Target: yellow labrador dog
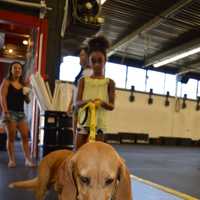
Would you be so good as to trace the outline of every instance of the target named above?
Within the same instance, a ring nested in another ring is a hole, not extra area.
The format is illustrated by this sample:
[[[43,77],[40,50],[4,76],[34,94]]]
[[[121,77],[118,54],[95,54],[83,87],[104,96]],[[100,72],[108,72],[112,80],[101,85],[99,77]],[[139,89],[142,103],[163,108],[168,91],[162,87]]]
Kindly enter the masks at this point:
[[[43,158],[40,162],[38,168],[38,176],[32,179],[23,181],[19,181],[8,184],[10,188],[21,188],[33,190],[35,194],[37,200],[44,200],[46,195],[46,193],[51,186],[55,186],[57,178],[59,168],[64,160],[70,160],[70,156],[71,158],[73,154],[73,152],[69,150],[58,150],[50,153]]]
[[[52,155],[60,157],[58,152],[54,152],[46,156],[41,162],[39,166],[38,176],[35,181],[36,195],[36,200],[44,200],[45,193],[47,189],[50,184],[54,183],[55,189],[58,192],[59,200],[132,200],[131,187],[131,183],[129,173],[127,168],[124,162],[118,154],[111,145],[101,142],[92,142],[84,145],[76,152],[66,151],[65,155],[62,160],[58,165],[54,165],[53,162]],[[17,182],[15,183],[11,183],[9,187],[22,187],[25,182]],[[49,174],[45,171],[47,166],[49,169]],[[49,164],[43,163],[51,161],[51,168]],[[40,167],[41,165],[46,166],[46,167]],[[47,161],[46,157],[50,157]],[[55,160],[59,158],[56,157]]]
[[[129,173],[127,168],[124,162],[118,154],[111,145],[101,142],[92,142],[84,145],[72,156],[70,161],[66,160],[63,162],[59,172],[57,184],[58,183],[62,186],[62,190],[59,196],[59,200],[132,200],[131,187],[131,182]]]

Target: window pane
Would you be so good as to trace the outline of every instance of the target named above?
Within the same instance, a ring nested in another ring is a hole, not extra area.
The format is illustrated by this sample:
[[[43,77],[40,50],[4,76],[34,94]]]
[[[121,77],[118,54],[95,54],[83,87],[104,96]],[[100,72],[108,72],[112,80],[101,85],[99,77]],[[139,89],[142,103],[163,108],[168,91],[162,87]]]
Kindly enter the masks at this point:
[[[121,88],[125,88],[126,72],[126,66],[124,65],[117,64],[108,62],[106,63],[105,72],[105,76],[110,78],[114,80],[116,85],[116,87]]]
[[[197,85],[197,80],[193,79],[188,79],[190,80],[186,83],[188,84],[182,84],[182,96],[183,98],[184,94],[187,94],[187,98],[194,99],[196,99]]]
[[[60,72],[59,79],[62,80],[67,81],[71,81],[73,82],[80,71],[81,67],[79,63],[79,57],[69,56],[63,58],[63,61],[60,66]]]
[[[129,89],[130,89],[132,85],[135,86],[135,90],[140,91],[145,91],[145,82],[146,70],[132,67],[128,67],[127,82],[126,88]]]
[[[171,96],[175,96],[176,88],[176,75],[166,74],[165,75],[165,85],[164,94],[168,93],[166,92],[169,91],[170,95]]]
[[[182,97],[183,96],[182,89],[182,83],[181,82],[177,82],[177,97]]]
[[[198,81],[198,91],[197,96],[200,97],[200,81]]]
[[[165,74],[163,73],[150,70],[148,70],[147,75],[148,79],[147,80],[147,90],[145,91],[149,92],[150,90],[151,87],[153,89],[153,93],[160,94],[164,94],[164,86]]]

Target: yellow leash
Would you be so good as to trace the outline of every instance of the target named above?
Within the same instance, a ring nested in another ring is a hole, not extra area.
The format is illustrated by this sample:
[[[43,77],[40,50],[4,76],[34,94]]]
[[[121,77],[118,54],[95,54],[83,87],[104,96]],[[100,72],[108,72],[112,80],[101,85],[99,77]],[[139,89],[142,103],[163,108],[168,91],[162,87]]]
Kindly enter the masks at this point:
[[[96,107],[98,107],[100,103],[99,101],[95,101],[95,103],[93,102],[89,102],[81,108],[80,108],[78,112],[79,120],[80,122],[80,117],[82,112],[84,112],[88,107],[89,109],[90,114],[89,125],[90,130],[89,135],[89,142],[95,141],[96,137]]]

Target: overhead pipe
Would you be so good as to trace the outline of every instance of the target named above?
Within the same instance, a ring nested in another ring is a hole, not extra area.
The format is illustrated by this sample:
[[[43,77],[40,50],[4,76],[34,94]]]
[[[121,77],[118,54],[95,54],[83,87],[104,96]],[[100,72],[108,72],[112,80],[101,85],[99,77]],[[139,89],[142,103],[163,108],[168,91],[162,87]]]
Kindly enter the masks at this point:
[[[200,72],[200,60],[199,58],[196,62],[185,64],[185,66],[180,68],[180,71],[179,69],[178,75],[184,74],[191,71]]]
[[[67,24],[68,14],[69,0],[66,0],[64,10],[64,14],[62,23],[61,32],[61,37],[63,38],[65,34]]]

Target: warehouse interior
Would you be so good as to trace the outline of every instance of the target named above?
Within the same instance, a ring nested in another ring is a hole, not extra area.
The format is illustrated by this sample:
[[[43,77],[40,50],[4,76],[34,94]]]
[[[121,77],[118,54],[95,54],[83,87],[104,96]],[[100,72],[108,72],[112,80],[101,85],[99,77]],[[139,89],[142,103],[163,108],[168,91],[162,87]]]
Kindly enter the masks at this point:
[[[17,61],[25,65],[26,77],[30,78],[32,74],[40,74],[43,81],[48,82],[51,93],[55,92],[58,83],[66,81],[59,81],[60,71],[60,66],[66,56],[78,56],[80,44],[86,44],[89,39],[95,35],[104,35],[110,42],[110,47],[107,53],[107,61],[113,63],[126,66],[126,82],[128,78],[128,71],[131,67],[145,71],[145,79],[148,84],[149,71],[173,75],[176,77],[175,91],[174,95],[166,90],[163,94],[156,93],[154,89],[148,87],[143,91],[139,91],[133,84],[123,88],[116,87],[116,109],[108,116],[108,131],[105,136],[105,141],[113,146],[125,160],[131,174],[143,179],[156,183],[184,194],[180,199],[200,199],[199,184],[200,169],[199,164],[200,128],[199,121],[200,99],[199,94],[200,88],[200,5],[199,0],[150,0],[89,0],[85,1],[77,0],[1,0],[0,5],[0,82],[5,77],[10,63]],[[69,130],[68,124],[71,119],[66,113],[61,113],[57,110],[44,112],[45,114],[41,116],[42,111],[37,99],[33,97],[32,101],[27,110],[30,120],[31,135],[30,144],[33,158],[37,164],[47,152],[61,148],[55,147],[45,150],[37,133],[41,133],[41,119],[43,127],[48,126],[48,118],[54,118],[65,125],[59,128]],[[16,169],[7,169],[7,156],[5,144],[5,130],[1,128],[1,140],[0,172],[3,181],[0,185],[0,190],[5,200],[10,200],[16,197],[23,199],[27,198],[34,199],[33,193],[12,190],[7,187],[10,181],[15,180],[30,178],[36,175],[36,169],[24,169],[22,152],[17,141],[16,150],[19,161]],[[183,92],[179,95],[178,86],[184,87],[191,79],[196,81],[195,97],[191,98]],[[67,144],[70,149],[73,145],[73,136],[61,136],[60,138],[69,140]],[[50,200],[56,199],[56,195],[50,192],[46,197]],[[136,200],[145,199],[137,193]],[[166,199],[176,199],[174,196]],[[42,132],[45,136],[45,128]]]

